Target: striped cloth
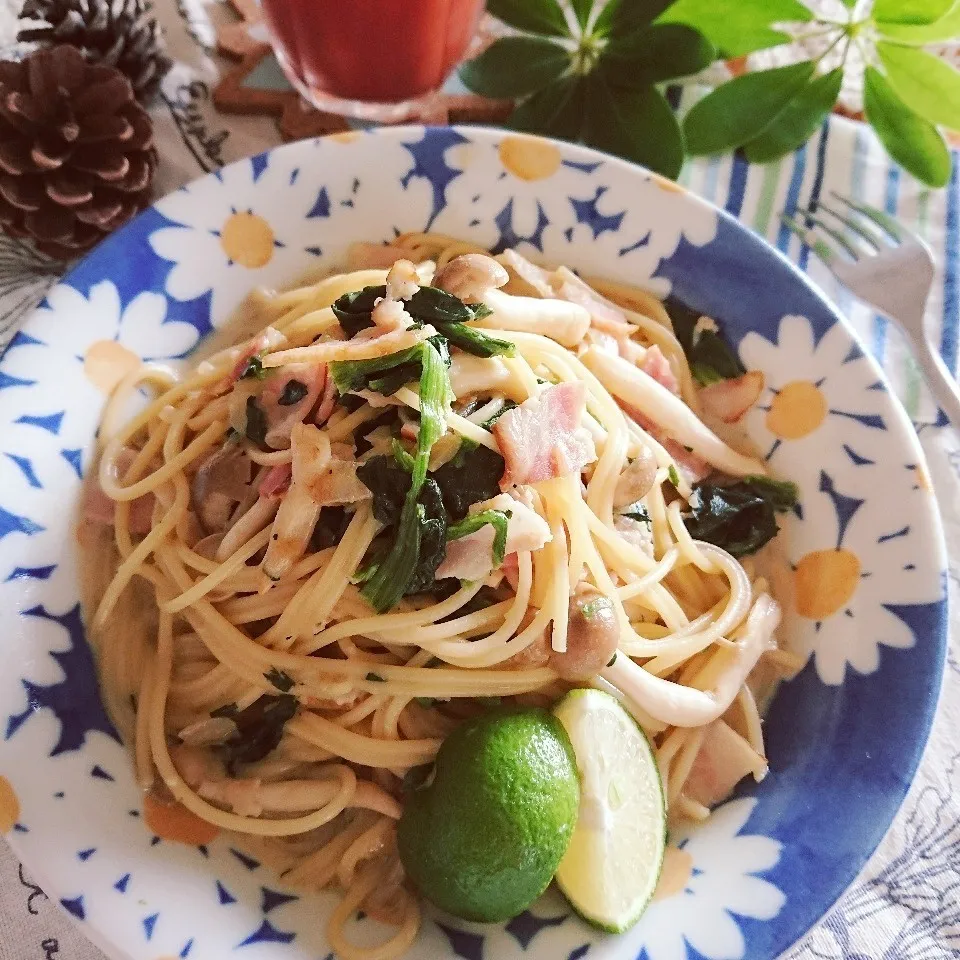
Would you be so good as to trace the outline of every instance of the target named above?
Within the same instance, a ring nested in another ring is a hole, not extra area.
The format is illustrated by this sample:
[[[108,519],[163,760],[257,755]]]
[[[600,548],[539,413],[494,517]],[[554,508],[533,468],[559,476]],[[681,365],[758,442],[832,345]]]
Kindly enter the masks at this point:
[[[950,582],[955,611],[960,573],[960,435],[937,421],[937,414],[901,334],[893,325],[856,301],[781,223],[780,214],[801,211],[833,191],[878,206],[919,232],[933,248],[939,268],[927,310],[947,364],[956,372],[960,317],[960,155],[955,155],[952,182],[944,191],[928,191],[890,162],[868,127],[834,116],[805,147],[776,164],[753,168],[741,158],[727,156],[689,163],[682,175],[683,184],[740,219],[804,269],[849,318],[885,370],[917,428],[931,467],[951,549]],[[960,728],[960,632],[955,628],[941,702],[927,753],[903,809],[868,866],[835,908],[784,960],[943,960],[960,957]],[[152,113],[161,160],[156,189],[163,194],[225,162],[260,152],[280,142],[272,119],[219,115],[212,107],[211,94],[223,66],[209,55],[216,26],[235,19],[222,0],[160,0],[154,5],[177,62]],[[53,906],[0,839],[0,960],[106,960]],[[62,269],[0,236],[0,350]],[[0,0],[0,51],[13,40],[16,0]],[[856,811],[832,811],[828,815],[856,816]]]
[[[834,192],[879,207],[919,233],[934,250],[938,271],[928,305],[933,334],[950,369],[957,370],[960,317],[960,155],[955,150],[952,181],[945,190],[929,190],[891,161],[866,125],[834,116],[806,146],[775,164],[752,166],[739,156],[717,157],[687,165],[680,180],[684,185],[734,215],[805,270],[847,316],[883,368],[914,422],[935,422],[938,413],[924,387],[910,350],[898,328],[856,300],[782,223],[779,215],[804,210],[819,200],[839,206],[830,194]]]

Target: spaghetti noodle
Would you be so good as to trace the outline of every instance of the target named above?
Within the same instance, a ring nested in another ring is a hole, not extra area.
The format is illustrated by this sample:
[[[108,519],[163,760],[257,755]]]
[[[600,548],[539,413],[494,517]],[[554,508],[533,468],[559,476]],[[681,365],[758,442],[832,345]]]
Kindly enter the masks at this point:
[[[108,521],[88,528],[91,624],[108,708],[133,750],[143,789],[257,845],[289,882],[309,889],[338,888],[343,896],[327,923],[330,946],[346,960],[387,960],[404,952],[417,936],[420,913],[397,856],[395,838],[406,772],[431,761],[445,735],[496,698],[519,704],[549,704],[571,686],[594,682],[621,697],[653,739],[673,814],[701,818],[745,775],[766,772],[759,708],[778,679],[800,665],[772,639],[779,612],[754,564],[692,535],[688,511],[706,479],[761,476],[765,470],[729,434],[725,442],[704,421],[703,397],[664,305],[641,290],[538,267],[509,250],[494,262],[478,247],[434,234],[408,234],[387,247],[357,246],[352,269],[277,295],[256,295],[235,341],[181,375],[147,363],[120,382],[103,415],[99,474],[87,493],[88,514]],[[360,947],[347,937],[344,925],[358,908],[397,929],[376,947]],[[130,418],[129,405],[145,389],[153,397]]]

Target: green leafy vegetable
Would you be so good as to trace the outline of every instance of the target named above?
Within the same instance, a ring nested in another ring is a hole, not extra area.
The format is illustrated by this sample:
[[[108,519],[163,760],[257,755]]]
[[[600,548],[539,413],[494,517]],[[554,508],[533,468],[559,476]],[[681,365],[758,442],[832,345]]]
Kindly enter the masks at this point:
[[[670,483],[675,487],[679,487],[680,483],[680,478],[675,465],[671,463],[668,469],[668,478]]]
[[[294,681],[289,675],[275,667],[274,667],[264,674],[264,677],[275,687],[286,694],[294,685]]]
[[[742,482],[757,494],[770,502],[776,511],[783,512],[791,510],[798,503],[799,490],[796,484],[791,481],[784,481],[761,475],[748,475]]]
[[[455,457],[432,474],[440,489],[450,521],[456,522],[466,516],[470,505],[490,499],[500,492],[499,483],[506,465],[500,454],[484,446],[468,449],[462,444]]]
[[[224,707],[210,715],[226,716],[233,720],[238,730],[215,749],[224,761],[228,771],[233,775],[238,764],[254,763],[264,758],[276,748],[282,738],[285,724],[297,712],[297,699],[287,693],[275,696],[263,695],[243,710],[239,712],[234,703],[232,713],[225,712]]]
[[[411,473],[414,466],[414,458],[404,447],[398,438],[394,437],[391,441],[391,449],[395,460],[400,467],[406,472]]]
[[[703,482],[695,486],[689,501],[690,514],[683,519],[692,538],[717,545],[737,557],[756,552],[778,533],[775,511],[789,509],[796,503],[797,489],[793,484],[764,477],[752,477],[725,487]]]
[[[946,186],[951,174],[951,154],[942,133],[932,124],[913,113],[897,95],[885,77],[875,67],[867,67],[865,75],[865,115],[891,157],[906,168],[911,170],[925,183],[938,187]]]
[[[323,507],[312,534],[309,543],[309,552],[315,552],[335,546],[340,543],[353,515],[346,512],[343,507]]]
[[[699,383],[704,386],[726,379],[735,379],[746,372],[736,355],[726,342],[716,331],[708,329],[698,330],[697,326],[702,314],[669,297],[665,304],[673,324],[675,334],[690,364],[691,371]]]
[[[465,325],[470,322],[488,316],[491,311],[483,304],[465,304],[458,298],[444,290],[427,286],[421,288],[403,305],[411,317],[421,324],[432,324],[438,328],[440,337],[431,339],[437,347],[441,337],[470,353],[485,358],[497,355],[513,355],[516,349],[512,343],[492,337],[480,330]],[[386,295],[385,285],[367,287],[341,296],[331,306],[345,332],[351,337],[362,330],[374,326],[371,314],[376,301]],[[419,367],[411,361],[402,361],[375,385],[370,383],[369,388],[388,395],[419,376]]]
[[[265,379],[269,371],[263,368],[262,359],[259,355],[254,355],[249,359],[240,379],[252,379],[261,380]]]
[[[447,542],[453,541],[469,535],[489,524],[494,527],[495,533],[492,551],[494,566],[502,564],[504,558],[510,513],[498,510],[490,509],[472,514],[447,529]]]
[[[388,554],[362,588],[363,595],[378,612],[383,612],[393,607],[406,592],[424,587],[429,566],[429,583],[443,556],[446,520],[441,492],[434,482],[426,483],[430,452],[433,445],[446,431],[446,418],[453,397],[445,361],[432,343],[420,344],[422,370],[420,380],[420,425],[414,462],[393,545]]]
[[[421,343],[387,356],[365,360],[349,361],[335,361],[330,364],[330,369],[338,390],[341,395],[350,391],[367,388],[370,380],[377,380],[377,375],[420,359],[421,351]]]
[[[351,338],[364,329],[374,325],[371,316],[372,311],[377,300],[386,296],[386,285],[366,286],[358,291],[352,291],[342,295],[334,301],[331,307],[345,333]]]
[[[504,400],[503,404],[500,409],[480,425],[485,429],[490,431],[494,423],[507,412],[517,406],[516,402],[508,398]]]
[[[265,413],[258,403],[255,397],[251,396],[247,398],[245,409],[246,417],[245,436],[253,443],[261,447],[265,445],[267,429],[267,421]]]
[[[489,358],[495,356],[513,356],[516,348],[512,342],[495,338],[484,332],[461,323],[445,323],[439,327],[443,335],[454,345],[473,355],[483,358]]]
[[[410,471],[401,469],[393,458],[381,455],[369,459],[358,466],[357,476],[373,494],[372,507],[375,518],[384,525],[391,526],[398,522],[410,488],[411,480]]]
[[[308,394],[308,389],[306,385],[300,381],[295,379],[291,379],[286,384],[278,400],[278,404],[282,406],[289,406],[294,405],[303,399]]]

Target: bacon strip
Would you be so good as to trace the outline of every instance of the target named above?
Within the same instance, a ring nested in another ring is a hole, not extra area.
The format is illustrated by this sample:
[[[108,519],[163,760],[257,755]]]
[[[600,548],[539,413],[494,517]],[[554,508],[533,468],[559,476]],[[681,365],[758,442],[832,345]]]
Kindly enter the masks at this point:
[[[582,382],[566,382],[549,388],[501,416],[491,428],[507,465],[499,486],[505,490],[516,484],[533,483],[578,472],[587,464],[596,460],[596,452],[590,433],[580,425],[585,408],[586,388]]]

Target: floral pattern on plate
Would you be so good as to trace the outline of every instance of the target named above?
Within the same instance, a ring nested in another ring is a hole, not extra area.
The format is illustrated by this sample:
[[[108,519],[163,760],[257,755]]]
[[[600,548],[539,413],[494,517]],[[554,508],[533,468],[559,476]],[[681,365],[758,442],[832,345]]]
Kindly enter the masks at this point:
[[[507,924],[481,926],[430,913],[412,957],[458,956],[470,960],[580,960],[584,957],[660,960],[774,960],[825,911],[866,860],[900,803],[925,741],[942,664],[945,623],[942,540],[919,446],[880,374],[830,306],[785,261],[729,218],[650,173],[581,148],[483,130],[402,128],[298,143],[234,165],[167,197],[95,251],[53,290],[0,360],[0,611],[9,627],[0,658],[0,825],[39,881],[111,956],[141,960],[176,957],[312,960],[329,955],[319,920],[333,898],[287,891],[271,871],[227,836],[163,814],[139,795],[126,753],[103,712],[80,612],[74,519],[106,389],[140,357],[177,358],[218,325],[253,287],[286,285],[325,259],[335,263],[350,242],[432,229],[498,248],[514,243],[531,256],[676,295],[717,318],[747,364],[764,370],[766,389],[745,424],[776,472],[800,483],[801,507],[786,521],[795,611],[789,618],[792,642],[813,660],[777,697],[767,723],[772,772],[761,785],[748,784],[699,828],[674,834],[673,878],[635,929],[618,939],[590,930],[554,892]],[[823,803],[839,810],[856,803],[859,816],[822,819]],[[361,922],[358,937],[376,936],[370,921]]]

